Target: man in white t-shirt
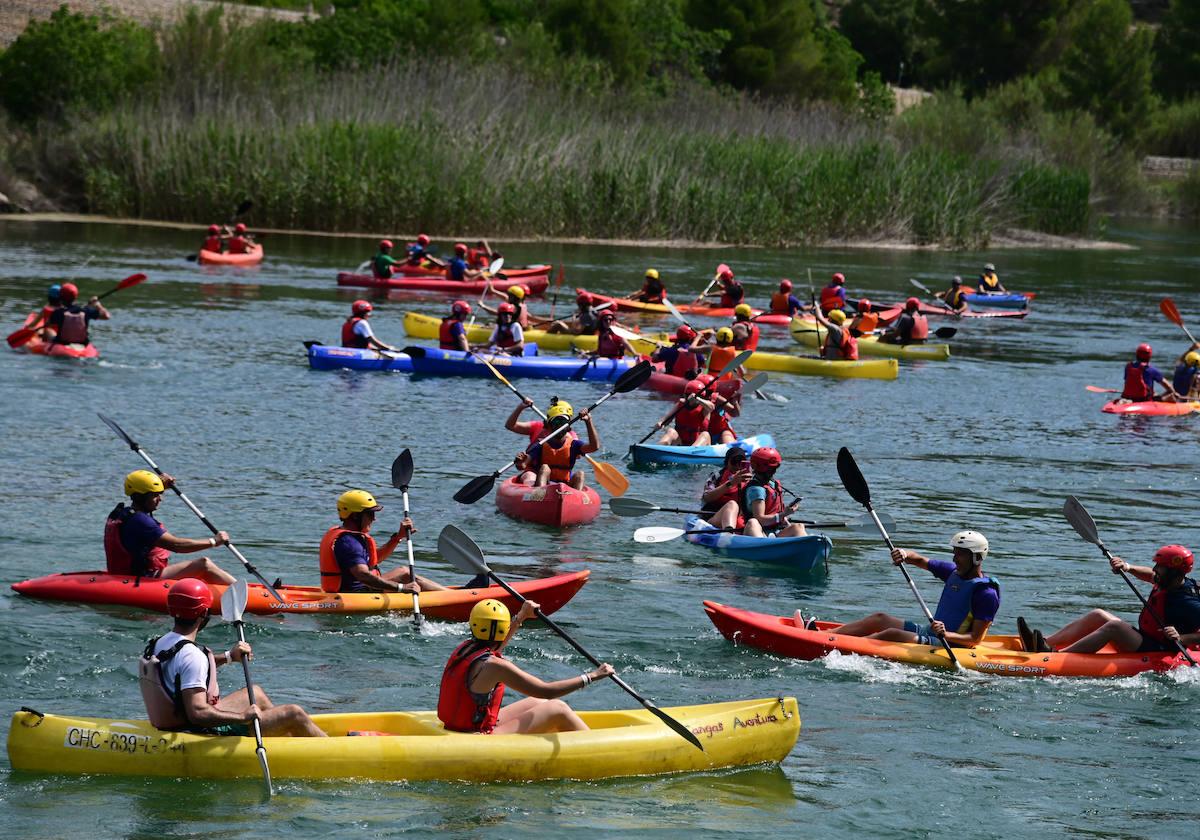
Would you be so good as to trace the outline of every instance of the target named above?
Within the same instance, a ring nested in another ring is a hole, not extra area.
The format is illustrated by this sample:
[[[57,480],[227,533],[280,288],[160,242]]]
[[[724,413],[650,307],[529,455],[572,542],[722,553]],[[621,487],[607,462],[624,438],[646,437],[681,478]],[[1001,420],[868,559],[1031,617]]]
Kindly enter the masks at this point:
[[[258,717],[263,735],[327,737],[302,708],[294,704],[275,706],[259,685],[254,685],[255,705],[250,703],[247,690],[242,688],[225,697],[220,696],[215,667],[253,657],[249,643],[240,641],[227,651],[215,654],[196,642],[197,633],[206,626],[213,599],[208,585],[194,578],[185,578],[174,583],[167,594],[168,612],[176,619],[172,631],[157,639],[150,650],[159,662],[157,669],[146,669],[147,656],[143,657],[142,690],[151,722],[159,728],[197,730],[210,734],[247,736],[253,733],[249,722]]]

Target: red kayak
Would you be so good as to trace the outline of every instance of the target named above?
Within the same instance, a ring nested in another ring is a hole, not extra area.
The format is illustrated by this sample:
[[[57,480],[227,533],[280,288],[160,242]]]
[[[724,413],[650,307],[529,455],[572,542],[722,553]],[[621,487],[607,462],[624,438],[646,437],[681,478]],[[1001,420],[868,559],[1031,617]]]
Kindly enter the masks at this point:
[[[446,269],[437,267],[414,266],[404,263],[396,265],[393,270],[397,274],[401,274],[408,278],[436,278],[447,279]],[[548,279],[553,267],[547,263],[538,265],[510,268],[505,268],[501,273],[505,276],[511,278],[518,277],[526,282],[530,279],[541,277]]]
[[[174,581],[113,575],[98,571],[61,573],[13,584],[12,589],[25,596],[81,603],[117,605],[165,613],[167,593]],[[260,615],[284,613],[334,614],[412,611],[412,595],[407,593],[331,593],[310,586],[275,586],[284,601],[275,601],[260,584],[249,584],[246,612]],[[466,621],[475,603],[488,598],[500,599],[512,610],[519,609],[520,602],[498,586],[470,589],[459,587],[421,592],[420,609],[427,616],[456,621]],[[533,599],[548,613],[559,609],[581,589],[590,573],[584,570],[536,580],[513,582],[512,587],[524,596]],[[217,612],[225,585],[210,584]]]
[[[589,486],[580,491],[559,482],[551,482],[543,487],[534,487],[521,483],[514,477],[502,482],[497,489],[496,505],[501,512],[515,519],[556,527],[564,527],[587,524],[595,519],[601,511],[600,499],[596,491]]]
[[[1171,402],[1149,401],[1127,402],[1112,401],[1104,405],[1101,410],[1106,413],[1126,415],[1149,416],[1180,416],[1190,414],[1200,410],[1200,402]]]
[[[56,344],[52,342],[44,342],[38,332],[29,341],[12,348],[18,352],[25,352],[36,355],[44,355],[65,358],[96,358],[100,355],[98,349],[91,343],[86,345],[72,344]],[[41,310],[30,312],[21,328],[26,329],[36,324],[40,325],[41,317]]]
[[[682,377],[672,375],[664,372],[662,364],[656,364],[655,369],[648,380],[641,387],[645,389],[657,391],[663,393],[675,395],[682,394],[686,385],[689,380]],[[717,389],[722,396],[729,397],[738,389],[741,381],[734,379],[726,379],[719,382]]]
[[[402,290],[443,292],[450,295],[483,293],[488,283],[494,290],[502,291],[516,285],[526,286],[530,294],[543,294],[549,286],[548,274],[550,266],[544,266],[546,273],[529,273],[535,269],[506,269],[502,277],[493,277],[490,281],[478,280],[455,281],[447,279],[444,271],[431,276],[377,278],[371,275],[340,272],[337,276],[338,286]]]
[[[255,244],[250,246],[248,252],[236,254],[224,252],[216,252],[200,249],[198,256],[199,264],[238,266],[253,266],[261,263],[264,255],[261,245]]]
[[[589,294],[596,303],[611,303],[613,307],[620,311],[629,311],[653,314],[669,315],[670,311],[662,304],[609,296],[591,292],[582,288],[576,288],[577,294]],[[683,303],[675,306],[681,312],[703,317],[720,318],[731,318],[735,315],[733,308],[690,303]],[[785,314],[767,313],[757,309],[752,309],[753,320],[759,324],[785,326],[790,325],[791,317]]]

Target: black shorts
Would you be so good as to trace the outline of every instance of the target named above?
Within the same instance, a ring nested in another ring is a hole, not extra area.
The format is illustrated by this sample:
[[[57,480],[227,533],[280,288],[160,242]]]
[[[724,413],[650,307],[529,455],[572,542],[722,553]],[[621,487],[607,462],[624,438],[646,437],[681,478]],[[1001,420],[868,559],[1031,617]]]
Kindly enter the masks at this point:
[[[1174,645],[1170,643],[1164,644],[1146,635],[1142,631],[1137,630],[1142,639],[1142,641],[1136,651],[1137,653],[1160,652],[1174,650]]]

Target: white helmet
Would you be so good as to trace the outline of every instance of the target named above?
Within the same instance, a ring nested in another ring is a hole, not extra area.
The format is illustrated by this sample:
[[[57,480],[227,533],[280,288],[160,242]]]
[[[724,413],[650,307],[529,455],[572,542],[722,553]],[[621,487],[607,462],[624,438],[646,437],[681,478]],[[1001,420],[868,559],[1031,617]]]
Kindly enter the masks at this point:
[[[994,264],[990,263],[986,263],[984,267],[984,270],[989,271],[994,271],[996,270]]]
[[[972,530],[964,530],[953,535],[950,541],[951,548],[963,548],[974,553],[977,563],[981,563],[987,556],[989,549],[989,542],[982,533]]]

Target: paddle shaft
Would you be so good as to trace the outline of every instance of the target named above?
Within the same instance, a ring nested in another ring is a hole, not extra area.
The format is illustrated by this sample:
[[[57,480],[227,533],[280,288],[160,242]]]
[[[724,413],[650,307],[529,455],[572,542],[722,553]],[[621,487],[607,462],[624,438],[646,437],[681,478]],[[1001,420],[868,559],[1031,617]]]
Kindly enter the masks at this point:
[[[260,720],[256,717],[251,720],[256,743],[256,751],[270,794],[274,792],[266,753],[262,738]],[[255,690],[247,657],[243,654],[241,662],[249,700],[250,705],[256,705]],[[239,642],[245,642],[244,623],[240,618],[234,622]]]
[[[957,314],[957,310],[945,301],[938,297],[927,287],[914,278],[910,278],[910,283],[925,293],[940,306],[950,312]]]
[[[1163,620],[1151,606],[1124,569],[1119,569],[1119,573],[1161,630],[1165,632],[1166,626]],[[1173,642],[1175,646],[1193,668],[1198,664],[1182,643],[1174,638]],[[1106,558],[1111,562],[1113,558],[1112,552],[1101,542],[1096,542]]]
[[[416,584],[414,552],[411,532],[406,538],[409,576],[412,584]],[[419,627],[426,620],[420,610],[419,595],[415,590],[412,594],[413,600],[413,613],[414,623]],[[408,519],[410,515],[408,485],[401,486],[404,519]]]

